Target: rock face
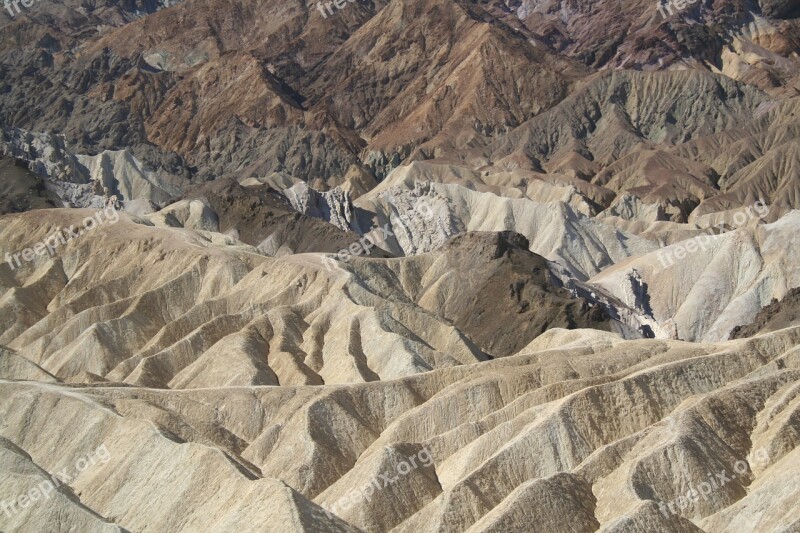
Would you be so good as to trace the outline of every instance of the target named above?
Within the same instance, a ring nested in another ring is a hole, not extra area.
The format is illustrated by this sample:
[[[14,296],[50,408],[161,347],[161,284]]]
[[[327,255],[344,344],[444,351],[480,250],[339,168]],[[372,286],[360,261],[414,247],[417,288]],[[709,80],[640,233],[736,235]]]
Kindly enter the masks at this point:
[[[352,202],[348,194],[343,190],[338,188],[325,192],[319,192],[311,188],[305,183],[301,182],[287,189],[283,193],[294,210],[302,214],[324,220],[344,231],[354,231],[361,232],[354,214]]]
[[[5,128],[0,146],[0,154],[25,162],[30,170],[44,180],[45,189],[58,198],[64,206],[81,208],[105,206],[113,196],[122,205],[138,211],[149,211],[169,203],[181,194],[177,178],[169,176],[164,180],[162,173],[148,171],[128,150],[114,151],[105,151],[95,156],[73,154],[68,149],[63,137]]]
[[[798,6],[789,0],[761,0],[759,4],[765,16],[788,19],[800,17],[800,12]]]
[[[218,221],[218,231],[236,238],[247,244],[254,246],[265,255],[276,256],[310,252],[322,252],[335,253],[360,240],[360,235],[347,229],[343,230],[314,216],[307,216],[296,211],[284,195],[275,188],[284,189],[285,181],[269,185],[257,181],[247,184],[242,184],[231,178],[222,178],[189,189],[185,194],[189,198],[198,199],[211,210]],[[378,248],[374,248],[371,255],[378,257],[391,256]]]
[[[626,233],[578,213],[564,202],[540,203],[517,192],[512,198],[488,192],[477,192],[465,186],[452,183],[416,183],[411,190],[404,183],[392,189],[393,175],[374,190],[358,199],[356,205],[365,211],[374,214],[375,226],[382,226],[388,223],[393,229],[394,236],[387,239],[387,250],[394,253],[411,255],[435,249],[452,236],[467,231],[481,231],[485,232],[514,231],[528,238],[531,251],[559,264],[575,278],[584,280],[614,263],[632,256],[656,250],[658,245],[649,239]],[[409,224],[400,218],[404,213]]]
[[[32,209],[42,209],[62,206],[63,204],[57,196],[46,189],[43,179],[29,170],[27,164],[23,161],[16,159],[4,157],[0,157],[0,214],[28,211]]]
[[[439,251],[405,260],[401,270],[426,271],[426,277],[431,277],[434,271],[441,273],[428,289],[419,292],[418,303],[432,313],[440,314],[473,341],[479,348],[492,357],[506,356],[517,352],[534,338],[548,329],[556,327],[572,329],[586,327],[599,329],[620,328],[604,314],[604,307],[596,307],[579,298],[572,298],[568,291],[559,288],[560,284],[545,259],[528,251],[529,243],[524,236],[511,232],[495,233],[469,233],[455,237]]]
[[[15,128],[3,128],[3,136],[0,151],[3,155],[27,163],[29,170],[42,178],[47,178],[51,187],[56,187],[56,182],[72,183],[75,188],[81,185],[88,186],[88,177],[82,168],[74,154],[70,153],[66,147],[64,137],[42,133],[33,133]]]
[[[800,224],[800,212],[794,210],[773,224],[758,224],[718,235],[710,234],[683,241],[612,267],[589,280],[589,284],[613,295],[637,314],[651,317],[662,328],[654,330],[658,338],[675,338],[691,341],[713,341],[727,339],[734,327],[752,322],[760,310],[774,299],[782,299],[789,289],[800,286],[800,272],[795,266],[800,248],[798,228]],[[633,285],[629,282],[633,274],[640,280]]]
[[[736,339],[747,338],[767,332],[775,331],[796,325],[800,322],[800,288],[794,288],[784,295],[781,300],[775,299],[768,305],[759,311],[750,324],[735,327],[731,332],[730,339]]]

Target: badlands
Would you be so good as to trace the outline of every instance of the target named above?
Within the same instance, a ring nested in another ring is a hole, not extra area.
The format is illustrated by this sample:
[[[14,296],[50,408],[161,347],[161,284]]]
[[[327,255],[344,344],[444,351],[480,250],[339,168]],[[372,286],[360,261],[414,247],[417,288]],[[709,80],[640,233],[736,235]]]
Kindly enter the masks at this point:
[[[12,16],[0,9],[0,532],[550,532],[800,533],[800,5],[794,0],[704,0],[666,14],[654,0],[369,0],[322,11],[322,3],[268,0],[42,0]]]

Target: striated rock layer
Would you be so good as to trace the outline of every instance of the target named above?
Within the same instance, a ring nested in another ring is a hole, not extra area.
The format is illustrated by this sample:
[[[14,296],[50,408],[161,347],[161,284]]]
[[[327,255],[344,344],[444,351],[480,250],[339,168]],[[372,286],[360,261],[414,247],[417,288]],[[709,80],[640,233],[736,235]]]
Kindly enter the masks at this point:
[[[90,531],[205,531],[235,528],[250,531],[529,531],[532,523],[548,531],[793,531],[799,523],[798,438],[800,328],[794,327],[751,339],[706,345],[652,340],[624,341],[609,332],[551,330],[512,357],[437,370],[393,381],[314,387],[217,387],[191,391],[156,390],[151,388],[55,384],[42,381],[0,381],[0,469],[4,477],[0,499],[12,498],[56,472],[73,473],[86,455],[96,459],[48,498],[0,519],[2,528],[17,531],[48,530],[54,521]],[[377,483],[367,499],[350,493]],[[685,497],[689,490],[703,491],[703,497]]]
[[[650,270],[631,266],[653,254],[630,259],[587,281],[561,289],[561,267],[528,250],[534,246],[522,234],[467,232],[432,252],[396,259],[311,253],[269,257],[232,236],[218,233],[220,220],[202,200],[190,200],[145,217],[121,214],[28,261],[0,264],[0,507],[2,530],[181,531],[528,531],[534,522],[549,531],[791,531],[798,526],[800,447],[800,326],[791,326],[748,339],[687,343],[669,338],[626,340],[618,333],[578,328],[589,326],[629,333],[633,327],[612,303],[649,317],[662,312],[661,293],[647,291]],[[0,216],[0,254],[14,253],[46,240],[59,225],[81,225],[96,210],[52,209]],[[767,270],[789,231],[795,228],[796,211],[772,224],[714,237],[736,243],[729,253],[740,254],[742,238],[757,243]],[[709,263],[699,255],[672,268]],[[621,295],[607,281],[624,274]],[[18,499],[36,493],[36,501]]]
[[[365,254],[343,255],[304,254],[270,257],[232,237],[211,231],[186,229],[196,206],[195,227],[215,220],[202,217],[203,203],[193,202],[184,211],[159,215],[185,219],[184,227],[157,226],[149,219],[122,215],[65,243],[25,261],[19,251],[48,241],[57,224],[79,226],[90,210],[52,210],[4,217],[0,233],[0,256],[11,257],[11,263],[0,264],[1,343],[60,380],[102,380],[162,388],[195,388],[226,385],[312,385],[392,379],[447,366],[460,365],[512,354],[550,327],[614,327],[602,310],[560,288],[547,260],[530,252],[525,238],[517,234],[468,234],[455,239],[441,250],[411,258],[383,260]]]

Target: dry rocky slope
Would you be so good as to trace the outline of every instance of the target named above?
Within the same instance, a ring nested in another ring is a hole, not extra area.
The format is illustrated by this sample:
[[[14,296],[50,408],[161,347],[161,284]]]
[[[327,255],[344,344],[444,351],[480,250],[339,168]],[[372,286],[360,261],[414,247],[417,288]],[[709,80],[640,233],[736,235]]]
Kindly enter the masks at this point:
[[[607,292],[645,316],[649,316],[660,326],[656,336],[663,338],[678,338],[691,341],[702,340],[713,341],[727,339],[734,328],[753,322],[758,312],[775,299],[783,299],[789,290],[800,286],[800,272],[797,255],[800,249],[800,212],[793,211],[772,224],[755,224],[719,235],[707,235],[687,240],[613,266],[589,280],[589,285]]]
[[[324,4],[270,0],[39,0],[15,16],[0,13],[0,531],[583,532],[800,532],[800,268],[800,8],[793,0],[708,0],[662,15],[656,0],[381,0],[348,2],[323,16]],[[56,246],[51,235],[96,216],[103,222]],[[57,474],[65,480],[34,502],[19,501]]]
[[[35,209],[41,209],[60,206],[60,202],[56,196],[47,192],[42,178],[29,171],[21,161],[10,158],[0,157],[0,175],[2,179],[0,183],[0,214],[19,212]]]
[[[315,387],[218,387],[184,391],[101,385],[93,386],[3,379],[0,383],[2,499],[12,498],[102,446],[108,449],[108,460],[88,467],[50,497],[10,517],[0,515],[4,531],[66,530],[69,525],[88,531],[218,531],[232,528],[253,531],[529,531],[533,522],[546,531],[796,531],[800,523],[797,500],[800,496],[797,417],[800,407],[799,329],[794,327],[751,339],[714,344],[690,344],[673,341],[624,341],[608,332],[552,330],[512,357],[441,369],[392,381]],[[383,476],[393,478],[367,501],[341,504],[343,497]],[[674,501],[718,473],[730,480],[696,501]],[[410,470],[399,465],[426,448],[433,459]]]
[[[0,343],[61,380],[124,382],[149,387],[190,388],[229,385],[312,385],[392,379],[435,368],[464,364],[512,354],[550,327],[612,327],[602,309],[564,291],[545,259],[530,252],[525,238],[516,234],[466,234],[437,251],[411,258],[388,260],[355,256],[344,262],[333,256],[301,254],[271,258],[232,237],[213,232],[155,225],[150,219],[123,216],[118,222],[108,223],[68,243],[55,257],[38,256],[30,263],[0,265],[3,327]],[[46,238],[58,222],[79,224],[86,210],[53,210],[2,217],[0,256]],[[20,238],[23,226],[29,233]]]
[[[255,6],[243,1],[186,0],[163,10],[159,3],[123,8],[99,3],[91,9],[43,0],[13,20],[0,13],[5,40],[0,41],[0,123],[35,132],[65,134],[75,153],[95,155],[105,150],[128,150],[146,166],[186,179],[234,175],[240,179],[282,170],[322,188],[380,180],[402,162],[439,157],[468,162],[471,168],[487,165],[564,168],[588,180],[637,145],[670,153],[673,145],[738,128],[751,129],[759,104],[770,105],[798,95],[798,12],[778,0],[698,2],[665,20],[649,0],[604,0],[588,4],[569,0],[531,1],[400,0],[353,3],[325,19],[314,4],[267,1]],[[705,200],[696,190],[661,191],[650,199],[672,204]],[[742,147],[723,146],[724,156],[734,158]],[[702,153],[679,156],[702,164]],[[690,176],[704,182],[702,169]],[[541,127],[549,127],[547,136],[537,137]],[[40,95],[33,104],[28,94]]]
[[[237,239],[213,231],[155,224],[150,218],[122,214],[118,223],[107,223],[16,269],[1,264],[0,443],[1,501],[12,500],[65,469],[75,474],[45,501],[0,516],[2,530],[214,531],[227,529],[301,531],[529,531],[533,521],[553,531],[795,531],[800,524],[798,510],[800,326],[729,342],[689,343],[666,339],[625,340],[616,333],[564,327],[613,325],[600,306],[573,298],[556,283],[558,267],[531,253],[526,238],[514,233],[466,233],[433,252],[397,259],[354,257],[345,262],[319,252],[271,258]],[[95,211],[51,209],[1,217],[0,253],[20,249],[46,237],[57,224],[77,223]],[[717,472],[729,478],[744,465],[746,470],[697,501],[678,500]],[[393,479],[367,500],[348,503],[352,492],[382,478]],[[79,470],[74,466],[102,447],[106,458]],[[408,470],[408,460],[431,457]]]
[[[731,339],[748,338],[758,334],[783,329],[800,323],[800,288],[795,288],[788,292],[781,300],[775,299],[767,306],[760,310],[752,322],[752,323],[734,328],[731,334]]]

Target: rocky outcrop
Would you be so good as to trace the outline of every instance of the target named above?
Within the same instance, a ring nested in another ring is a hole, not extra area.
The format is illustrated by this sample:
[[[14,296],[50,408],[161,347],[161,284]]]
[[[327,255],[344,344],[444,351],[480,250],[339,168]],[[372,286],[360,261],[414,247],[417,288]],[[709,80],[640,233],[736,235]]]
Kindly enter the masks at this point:
[[[596,306],[581,297],[572,297],[555,279],[549,262],[529,251],[529,241],[523,236],[513,232],[494,233],[468,233],[456,236],[435,252],[404,260],[401,269],[425,271],[429,281],[429,288],[419,292],[418,301],[421,306],[451,322],[483,351],[493,357],[507,356],[517,352],[550,328],[572,329],[590,327],[597,329],[619,329],[605,313],[603,307]],[[434,272],[439,276],[434,281]]]
[[[21,212],[33,209],[41,209],[64,206],[59,198],[45,187],[45,183],[42,177],[30,171],[27,163],[23,160],[0,156],[0,215],[8,213]]]
[[[771,303],[759,311],[750,324],[735,327],[730,334],[730,339],[739,339],[752,337],[756,335],[787,328],[800,323],[800,288],[793,288],[785,294],[781,300],[773,299]]]
[[[219,232],[219,220],[217,214],[211,209],[207,203],[201,200],[181,200],[153,214],[147,215],[147,218],[157,225],[168,227],[177,227],[200,231]]]
[[[794,264],[799,248],[797,240],[800,211],[793,211],[773,224],[752,224],[740,229],[716,235],[711,233],[676,243],[659,250],[611,267],[589,280],[590,285],[600,287],[642,315],[652,317],[662,328],[653,330],[661,338],[675,338],[690,341],[713,341],[727,339],[734,327],[752,322],[760,310],[775,298],[781,299],[790,289],[800,286],[800,278],[796,269],[783,266]],[[633,275],[638,280],[633,288],[629,280]]]
[[[2,143],[0,143],[0,153],[5,156],[26,162],[30,170],[41,177],[48,178],[53,181],[70,182],[77,184],[86,184],[88,180],[83,169],[74,154],[70,153],[63,136],[29,132],[20,129],[3,127],[2,132]]]
[[[354,211],[351,199],[345,191],[339,188],[324,192],[320,192],[313,189],[306,184],[301,182],[282,192],[286,197],[293,209],[302,214],[324,220],[344,231],[353,231],[361,233]]]
[[[270,256],[290,255],[295,253],[318,252],[335,253],[342,249],[346,249],[360,238],[357,233],[343,230],[316,217],[305,215],[295,211],[285,196],[277,191],[298,181],[286,176],[274,175],[272,180],[266,179],[264,184],[258,180],[245,180],[242,185],[232,178],[223,178],[187,189],[185,195],[200,202],[213,212],[218,221],[218,231],[236,238],[247,244],[255,246],[258,251]],[[374,256],[387,257],[386,253],[377,248],[372,251]]]
[[[63,136],[28,132],[13,128],[4,128],[2,141],[0,145],[0,154],[26,162],[30,171],[44,179],[45,188],[60,199],[64,206],[81,208],[92,207],[104,207],[112,197],[123,206],[141,212],[147,212],[167,204],[181,194],[179,179],[162,173],[149,171],[128,151],[106,151],[94,156],[73,154],[67,147]]]
[[[759,3],[763,14],[769,17],[790,19],[800,17],[800,7],[789,0],[760,0]]]
[[[379,227],[389,223],[394,235],[386,239],[387,250],[399,254],[411,255],[434,250],[453,235],[469,231],[495,232],[512,231],[522,234],[528,239],[531,251],[557,263],[569,272],[572,278],[585,280],[611,265],[632,256],[656,250],[659,245],[652,240],[627,233],[575,212],[569,205],[559,202],[541,203],[520,195],[514,198],[499,196],[490,192],[478,192],[463,185],[447,183],[418,183],[409,188],[402,182],[395,187],[391,176],[377,188],[357,200],[356,205],[365,211],[374,214],[374,224]]]

